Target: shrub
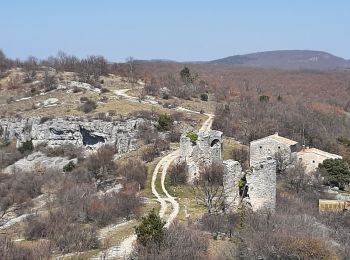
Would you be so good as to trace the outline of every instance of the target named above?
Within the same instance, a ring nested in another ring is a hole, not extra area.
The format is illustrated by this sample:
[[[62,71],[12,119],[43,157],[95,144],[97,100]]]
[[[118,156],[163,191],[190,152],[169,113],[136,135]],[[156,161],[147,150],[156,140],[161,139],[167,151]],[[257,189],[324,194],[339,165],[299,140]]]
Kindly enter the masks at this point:
[[[350,168],[346,161],[342,159],[326,159],[318,166],[325,176],[327,183],[331,185],[335,185],[342,189],[344,189],[344,187],[350,183]]]
[[[171,184],[172,185],[174,186],[186,184],[187,180],[187,175],[188,171],[186,162],[182,162],[172,165],[169,169],[169,176]]]
[[[60,210],[56,212],[49,212],[49,216],[40,218],[37,220],[33,219],[29,221],[25,233],[27,239],[35,239],[42,238],[52,240],[55,244],[58,249],[61,253],[67,253],[77,251],[82,251],[95,248],[98,246],[98,241],[95,229],[90,226],[84,226],[80,224],[74,223],[68,216],[65,211]]]
[[[157,122],[158,123],[157,128],[160,131],[166,131],[170,130],[173,123],[173,121],[172,117],[166,114],[163,114],[159,116]]]
[[[113,161],[115,153],[117,152],[115,148],[115,147],[110,146],[108,145],[104,145],[97,150],[97,152],[89,156],[86,160],[86,165],[89,171],[93,173],[95,177],[100,178],[106,177],[107,176],[113,173],[115,169],[115,165]]]
[[[194,144],[195,146],[197,139],[198,141],[198,136],[197,134],[192,132],[188,132],[186,135],[186,137],[187,137],[191,140],[192,144]]]
[[[160,244],[163,238],[164,234],[164,227],[165,223],[155,211],[153,208],[152,211],[148,213],[148,215],[144,217],[142,217],[141,223],[137,226],[135,227],[135,231],[137,236],[137,240],[141,245],[145,246],[149,243],[156,242],[154,243]]]
[[[14,163],[18,160],[22,158],[24,155],[17,149],[15,144],[13,143],[8,143],[8,140],[4,139],[6,140],[0,140],[1,145],[0,146],[0,169],[4,168]]]
[[[203,101],[208,101],[208,94],[207,93],[203,93],[200,95],[200,99]]]
[[[53,119],[53,117],[49,116],[44,116],[40,118],[40,120],[39,124],[42,124],[48,121]]]
[[[107,88],[101,88],[101,93],[107,93],[111,91]]]
[[[259,101],[262,102],[269,102],[270,98],[270,97],[265,95],[261,95],[260,97],[259,95]]]
[[[82,89],[77,87],[78,86],[74,86],[73,89],[73,93],[78,93],[82,91]]]
[[[6,211],[10,207],[14,204],[18,204],[20,207],[24,207],[31,202],[31,199],[36,197],[41,194],[41,190],[43,183],[43,179],[41,175],[31,172],[17,172],[10,175],[4,175],[0,174],[1,185],[0,186],[0,215]]]
[[[39,150],[45,154],[49,157],[66,157],[70,159],[77,158],[79,159],[77,160],[83,160],[84,158],[83,151],[81,147],[76,146],[72,144],[64,144],[59,146],[53,147],[47,147],[49,146],[43,147],[39,147]]]
[[[110,224],[118,219],[125,218],[129,219],[131,217],[139,216],[142,203],[141,199],[132,192],[123,192],[116,193],[112,192],[104,195],[100,197],[93,197],[88,205],[88,219],[92,220],[99,226],[104,226]]]
[[[207,253],[208,247],[208,240],[204,234],[186,225],[178,223],[173,223],[168,229],[164,231],[161,242],[156,241],[152,241],[148,242],[146,246],[140,245],[136,246],[136,252],[137,256],[134,258],[141,260],[151,259],[156,260],[169,259],[173,260],[178,259],[188,259],[195,260],[208,259]]]
[[[80,97],[80,101],[81,103],[85,103],[85,102],[89,101],[89,98],[84,96],[82,97]]]
[[[30,152],[33,151],[34,147],[33,146],[32,140],[28,140],[30,141],[27,141],[23,143],[22,144],[18,149],[22,154],[28,151]]]
[[[147,168],[145,164],[146,163],[144,163],[138,159],[134,160],[129,159],[126,163],[121,163],[117,165],[117,170],[119,174],[125,178],[127,182],[136,182],[141,189],[145,188],[145,183],[147,176]]]
[[[85,113],[89,113],[96,109],[97,107],[97,103],[94,101],[89,99],[79,107],[79,110]]]
[[[63,168],[63,171],[66,172],[71,172],[75,167],[75,163],[74,165],[73,161],[69,161]]]

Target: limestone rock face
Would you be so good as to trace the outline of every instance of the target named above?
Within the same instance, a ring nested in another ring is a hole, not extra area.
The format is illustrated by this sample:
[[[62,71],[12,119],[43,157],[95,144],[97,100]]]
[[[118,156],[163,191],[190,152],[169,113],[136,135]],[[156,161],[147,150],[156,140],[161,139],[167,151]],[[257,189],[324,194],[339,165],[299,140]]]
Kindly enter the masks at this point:
[[[117,149],[119,153],[125,153],[134,150],[136,147],[138,130],[145,120],[140,118],[123,121],[108,122],[100,120],[86,121],[79,121],[72,118],[68,119],[58,118],[45,121],[39,118],[26,118],[24,119],[6,118],[0,120],[0,137],[11,139],[16,139],[18,146],[27,140],[32,140],[34,146],[41,144],[45,144],[49,146],[58,146],[64,144],[71,144],[79,146],[86,146],[93,149],[97,148],[102,144],[114,145]]]
[[[66,158],[60,157],[49,157],[40,152],[36,152],[34,153],[29,155],[25,158],[21,159],[13,164],[4,169],[4,173],[11,174],[12,174],[18,171],[24,172],[29,171],[37,171],[44,170],[42,171],[52,170],[63,171],[63,167],[69,163],[72,160],[75,165],[77,163],[77,159],[74,159],[70,160]]]

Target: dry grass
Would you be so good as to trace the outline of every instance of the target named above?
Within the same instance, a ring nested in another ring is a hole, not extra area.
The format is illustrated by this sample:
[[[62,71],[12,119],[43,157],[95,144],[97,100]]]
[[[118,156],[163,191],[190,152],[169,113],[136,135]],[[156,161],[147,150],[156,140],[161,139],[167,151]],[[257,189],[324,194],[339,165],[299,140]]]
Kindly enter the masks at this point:
[[[238,148],[245,147],[248,149],[247,146],[244,145],[239,143],[239,142],[232,138],[228,137],[224,137],[223,144],[223,159],[225,160],[232,159],[232,152],[233,150]]]

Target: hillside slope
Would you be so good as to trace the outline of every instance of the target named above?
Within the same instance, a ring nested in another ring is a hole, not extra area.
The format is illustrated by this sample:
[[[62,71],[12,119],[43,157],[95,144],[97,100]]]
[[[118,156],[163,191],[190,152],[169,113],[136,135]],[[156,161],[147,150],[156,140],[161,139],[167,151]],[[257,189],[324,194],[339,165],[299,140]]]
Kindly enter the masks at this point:
[[[217,64],[232,64],[252,66],[269,68],[290,69],[294,70],[297,69],[329,70],[341,69],[350,68],[350,61],[333,55],[329,53],[319,51],[303,50],[280,50],[278,51],[272,51],[260,52],[243,55],[237,55],[211,61],[208,63]]]

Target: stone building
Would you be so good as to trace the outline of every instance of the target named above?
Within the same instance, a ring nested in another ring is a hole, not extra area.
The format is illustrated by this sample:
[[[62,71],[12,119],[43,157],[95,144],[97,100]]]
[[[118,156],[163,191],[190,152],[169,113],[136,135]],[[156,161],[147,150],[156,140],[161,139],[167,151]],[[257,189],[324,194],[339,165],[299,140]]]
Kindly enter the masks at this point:
[[[256,140],[252,141],[250,144],[250,165],[253,166],[263,161],[273,159],[277,153],[284,157],[285,162],[292,162],[296,158],[297,146],[297,142],[283,137],[278,135],[278,133]]]
[[[318,167],[318,165],[327,159],[342,159],[342,157],[338,155],[329,153],[315,148],[310,148],[306,147],[308,148],[304,148],[299,152],[297,153],[297,157],[300,162],[302,162],[305,167],[305,172],[307,173],[311,173],[315,171]]]

